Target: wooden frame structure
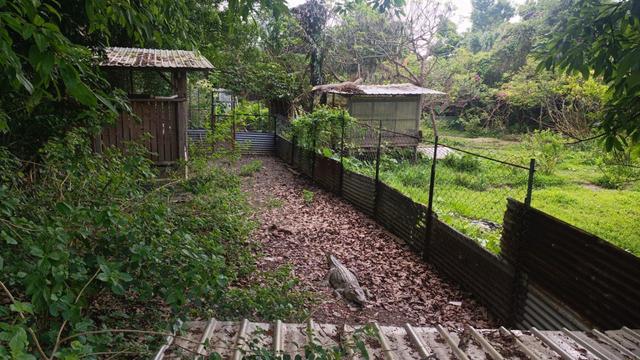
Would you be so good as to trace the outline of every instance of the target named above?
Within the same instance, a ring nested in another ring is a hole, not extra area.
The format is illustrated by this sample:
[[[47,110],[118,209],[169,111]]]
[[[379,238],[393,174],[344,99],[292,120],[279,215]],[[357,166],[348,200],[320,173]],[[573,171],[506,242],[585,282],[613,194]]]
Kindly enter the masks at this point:
[[[106,60],[100,63],[101,67],[107,70],[129,70],[129,99],[133,114],[121,113],[113,126],[106,127],[94,140],[94,151],[101,152],[108,147],[113,146],[124,149],[129,142],[141,142],[152,154],[152,159],[156,165],[171,165],[180,160],[186,160],[188,156],[187,149],[188,106],[187,101],[187,71],[210,71],[213,67],[210,62],[200,55],[190,51],[129,48],[106,48]],[[170,84],[172,95],[168,96],[138,95],[133,93],[133,71],[153,71],[160,72],[161,77]],[[170,80],[163,75],[168,71],[171,75]]]
[[[381,126],[384,130],[382,136],[384,142],[391,146],[398,147],[416,147],[421,139],[420,124],[425,96],[442,96],[447,94],[438,91],[420,87],[410,84],[366,85],[351,82],[343,83],[322,85],[314,87],[315,95],[321,95],[317,99],[319,103],[343,108],[361,123],[373,130],[358,135],[360,146],[365,148],[377,146],[378,136],[373,129],[377,129]]]

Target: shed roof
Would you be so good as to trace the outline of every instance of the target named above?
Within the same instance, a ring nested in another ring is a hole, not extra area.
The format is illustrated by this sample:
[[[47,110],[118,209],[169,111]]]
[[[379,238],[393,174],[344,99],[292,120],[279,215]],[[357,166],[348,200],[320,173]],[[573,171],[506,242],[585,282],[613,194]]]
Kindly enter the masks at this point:
[[[212,64],[204,57],[192,51],[178,50],[152,49],[136,48],[109,47],[105,49],[106,53],[106,59],[101,62],[100,66],[104,67],[125,68],[147,68],[178,69],[207,70],[213,69]]]
[[[390,96],[415,95],[446,95],[445,93],[430,89],[421,87],[408,83],[397,84],[377,85],[367,85],[350,82],[348,83],[344,83],[320,85],[313,88],[314,91],[340,94],[355,95]]]

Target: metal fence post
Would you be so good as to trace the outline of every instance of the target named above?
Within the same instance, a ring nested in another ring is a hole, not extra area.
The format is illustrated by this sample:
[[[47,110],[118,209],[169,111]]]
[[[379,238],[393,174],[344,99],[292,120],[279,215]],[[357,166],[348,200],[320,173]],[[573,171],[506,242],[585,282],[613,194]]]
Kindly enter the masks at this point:
[[[532,195],[533,186],[535,170],[535,160],[533,157],[531,160],[530,158],[529,171],[528,181],[527,188],[527,192],[525,200],[525,204],[526,206],[530,206],[531,205]]]
[[[344,164],[343,160],[344,156],[344,151],[345,121],[345,117],[344,110],[342,110],[341,115],[341,129],[340,150],[340,168],[339,189],[339,193],[342,194],[342,190],[344,171]]]
[[[292,136],[292,140],[291,145],[292,143],[291,152],[291,156],[290,163],[292,167],[294,164],[294,160],[296,145],[296,136],[294,133]]]
[[[427,211],[426,228],[426,232],[425,243],[423,247],[423,258],[427,258],[429,254],[433,228],[433,198],[435,187],[436,166],[437,160],[437,154],[439,138],[436,134],[434,144],[434,148],[432,158],[431,170],[429,186],[428,205]]]
[[[236,145],[236,114],[235,109],[233,109],[232,124],[232,149],[234,149],[235,151]]]
[[[314,124],[313,129],[312,149],[311,154],[312,152],[311,159],[311,179],[314,179],[315,171],[316,148],[317,144],[317,135],[318,137],[317,130],[317,124]]]
[[[379,126],[378,141],[376,155],[376,162],[375,179],[377,185],[379,178],[380,159],[381,145],[382,123],[382,120],[379,121]]]
[[[375,185],[374,190],[375,188],[374,199],[374,217],[377,218],[378,210],[379,197],[380,187],[379,176],[381,149],[382,125],[382,120],[379,121],[378,136],[378,141],[376,153],[375,181]]]

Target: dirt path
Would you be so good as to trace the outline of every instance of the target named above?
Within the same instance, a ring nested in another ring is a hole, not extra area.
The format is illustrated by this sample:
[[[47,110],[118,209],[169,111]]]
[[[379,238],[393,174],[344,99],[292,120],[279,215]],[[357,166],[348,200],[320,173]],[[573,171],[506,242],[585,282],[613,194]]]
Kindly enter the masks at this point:
[[[375,320],[382,324],[402,324],[406,322],[416,325],[428,325],[437,323],[458,327],[466,323],[478,328],[487,328],[496,324],[487,316],[486,310],[453,285],[442,280],[429,265],[423,262],[396,238],[342,199],[317,187],[309,180],[291,173],[283,162],[275,158],[259,157],[263,165],[261,170],[245,180],[244,187],[249,194],[251,202],[260,209],[257,215],[261,225],[253,235],[253,239],[263,244],[264,257],[259,260],[259,267],[266,269],[285,264],[292,264],[296,275],[301,279],[301,286],[317,294],[321,302],[313,310],[313,317],[317,322],[344,323],[360,323]],[[367,287],[372,294],[371,304],[363,309],[352,307],[344,300],[335,296],[325,280],[328,269],[325,255],[328,251],[333,253],[346,265],[355,272],[362,286]],[[303,199],[303,190],[313,191],[313,201],[309,204]],[[243,159],[244,164],[251,159]]]

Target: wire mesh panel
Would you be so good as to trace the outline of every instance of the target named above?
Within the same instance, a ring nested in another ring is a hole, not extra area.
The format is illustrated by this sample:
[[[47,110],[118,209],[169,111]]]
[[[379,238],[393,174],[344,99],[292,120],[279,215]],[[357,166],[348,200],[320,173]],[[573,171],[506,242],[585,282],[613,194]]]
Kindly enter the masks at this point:
[[[367,122],[360,122],[353,123],[346,129],[344,134],[343,165],[347,170],[360,174],[374,178],[375,176],[378,145],[380,137],[380,132],[378,128],[372,126]]]
[[[507,205],[507,198],[523,199],[527,197],[530,173],[528,167],[511,163],[479,154],[470,152],[460,148],[440,142],[431,148],[436,159],[435,188],[433,200],[433,208],[441,220],[455,229],[477,241],[494,253],[500,253],[500,239],[503,227],[503,220]]]

